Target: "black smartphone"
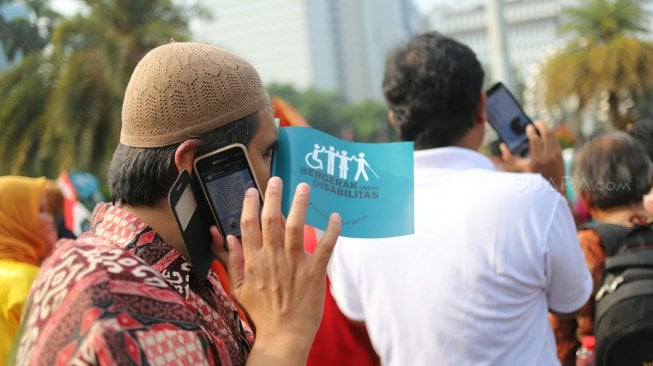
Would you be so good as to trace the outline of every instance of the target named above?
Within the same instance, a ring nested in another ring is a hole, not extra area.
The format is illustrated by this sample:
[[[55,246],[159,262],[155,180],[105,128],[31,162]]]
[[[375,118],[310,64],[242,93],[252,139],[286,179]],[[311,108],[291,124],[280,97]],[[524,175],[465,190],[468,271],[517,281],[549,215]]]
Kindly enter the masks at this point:
[[[502,83],[498,82],[491,87],[487,92],[486,114],[489,123],[513,154],[517,154],[523,156],[527,154],[529,142],[526,133],[526,128],[528,124],[533,124],[532,120],[528,117],[517,100],[507,88]]]
[[[188,172],[184,170],[179,175],[169,192],[168,199],[186,247],[192,267],[193,273],[195,273],[199,282],[203,283],[206,278],[214,257],[211,249],[210,222],[207,220],[206,207],[203,203],[203,197],[197,193],[198,191],[196,180],[192,178]]]
[[[233,144],[198,157],[194,162],[195,173],[202,191],[209,205],[212,217],[214,221],[224,238],[228,235],[233,235],[240,238],[241,234],[240,227],[240,222],[242,211],[242,205],[245,191],[251,187],[259,189],[259,197],[262,201],[260,189],[247,155],[247,148],[241,144]]]

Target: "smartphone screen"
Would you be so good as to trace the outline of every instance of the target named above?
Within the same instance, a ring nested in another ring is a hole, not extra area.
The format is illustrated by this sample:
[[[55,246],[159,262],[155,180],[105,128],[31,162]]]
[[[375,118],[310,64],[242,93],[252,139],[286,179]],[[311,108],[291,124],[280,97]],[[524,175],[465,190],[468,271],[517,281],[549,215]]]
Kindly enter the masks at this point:
[[[203,191],[207,199],[216,223],[224,237],[230,235],[241,236],[240,223],[244,194],[247,189],[253,187],[259,189],[246,154],[246,148],[241,144],[233,144],[195,159],[195,170]]]
[[[532,124],[531,120],[526,114],[516,99],[502,83],[497,83],[487,91],[487,101],[486,110],[488,122],[498,134],[501,139],[514,154],[525,155],[528,149],[528,139],[525,131],[528,124]]]

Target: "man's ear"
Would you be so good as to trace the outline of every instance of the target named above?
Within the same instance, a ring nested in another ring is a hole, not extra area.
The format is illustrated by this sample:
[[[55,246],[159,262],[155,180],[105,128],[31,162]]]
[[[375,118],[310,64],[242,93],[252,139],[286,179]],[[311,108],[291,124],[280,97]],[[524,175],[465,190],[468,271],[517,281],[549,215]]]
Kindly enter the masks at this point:
[[[478,123],[485,123],[487,119],[486,113],[486,109],[487,97],[485,91],[481,90],[479,99],[478,100],[475,113],[475,122]]]
[[[184,170],[185,170],[192,174],[195,157],[198,147],[203,143],[198,139],[190,139],[184,141],[179,145],[175,151],[174,157],[175,165],[179,173]]]

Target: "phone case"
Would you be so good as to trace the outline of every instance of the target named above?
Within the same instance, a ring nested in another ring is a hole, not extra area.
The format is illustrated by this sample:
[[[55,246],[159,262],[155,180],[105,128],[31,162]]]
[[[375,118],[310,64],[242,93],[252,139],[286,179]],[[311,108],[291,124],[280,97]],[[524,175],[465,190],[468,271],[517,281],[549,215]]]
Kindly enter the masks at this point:
[[[181,232],[192,266],[192,273],[197,277],[197,281],[201,284],[207,279],[208,272],[212,263],[215,258],[211,250],[212,240],[209,229],[210,223],[207,219],[207,208],[199,189],[197,180],[190,176],[188,172],[184,170],[180,174],[174,183],[169,193],[168,199],[177,223]]]
[[[528,151],[528,139],[525,132],[526,126],[532,123],[531,119],[526,114],[516,99],[512,94],[502,83],[498,82],[487,91],[487,103],[486,107],[487,113],[487,119],[491,126],[497,133],[502,140],[514,154],[526,155]]]
[[[198,192],[201,192],[208,208],[212,223],[216,224],[222,236],[226,237],[227,234],[240,235],[233,232],[233,227],[239,227],[240,212],[228,219],[232,229],[228,233],[223,226],[225,224],[226,216],[220,216],[213,207],[212,198],[205,183],[201,182],[203,175],[214,174],[225,177],[233,173],[240,173],[247,170],[247,178],[254,188],[259,189],[259,197],[262,204],[262,198],[258,183],[247,154],[247,150],[245,146],[239,143],[235,143],[203,155],[195,159],[194,168],[196,179],[199,186]],[[242,196],[244,196],[244,188],[235,203],[232,199],[226,206],[240,206],[240,211],[242,211]],[[234,164],[238,167],[218,169],[214,167],[223,166],[223,164]],[[225,194],[230,195],[227,191],[220,194]],[[222,171],[228,171],[227,175]],[[221,181],[218,177],[215,181]],[[222,196],[227,198],[230,196]]]

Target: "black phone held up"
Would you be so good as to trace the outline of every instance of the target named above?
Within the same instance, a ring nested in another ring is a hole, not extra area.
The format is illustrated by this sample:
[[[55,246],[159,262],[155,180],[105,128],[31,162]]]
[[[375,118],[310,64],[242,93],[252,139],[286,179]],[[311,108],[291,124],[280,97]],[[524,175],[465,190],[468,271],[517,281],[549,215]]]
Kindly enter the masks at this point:
[[[203,201],[202,196],[198,195],[198,189],[196,180],[184,169],[179,175],[168,194],[168,199],[179,228],[187,250],[192,267],[192,271],[201,284],[205,281],[214,257],[211,250],[212,240],[209,229],[211,223],[207,220],[206,207]]]
[[[507,146],[513,154],[526,155],[529,142],[526,133],[526,128],[528,124],[532,124],[532,120],[528,117],[517,100],[503,84],[499,82],[491,87],[487,92],[487,99],[486,110],[488,122]]]
[[[228,235],[241,236],[240,225],[244,195],[246,190],[251,187],[260,189],[247,155],[246,147],[241,144],[233,144],[201,156],[194,161],[194,170],[201,190],[209,206],[212,218],[224,239]]]

